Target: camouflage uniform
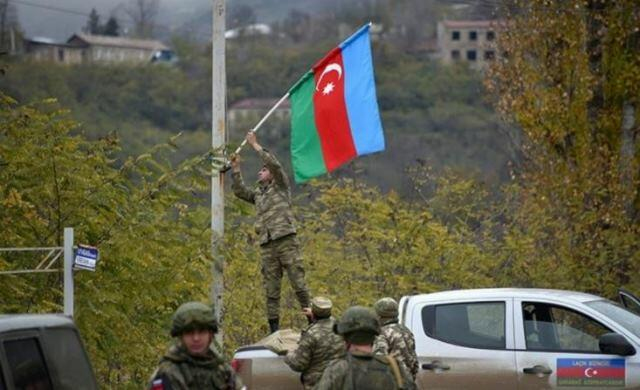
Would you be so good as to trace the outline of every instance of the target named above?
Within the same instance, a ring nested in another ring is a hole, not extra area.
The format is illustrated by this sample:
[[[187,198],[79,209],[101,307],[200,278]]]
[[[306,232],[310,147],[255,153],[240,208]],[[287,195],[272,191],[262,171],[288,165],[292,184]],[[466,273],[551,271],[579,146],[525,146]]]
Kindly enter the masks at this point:
[[[267,309],[267,315],[269,319],[277,319],[279,315],[279,307],[283,269],[285,269],[301,307],[309,307],[310,296],[304,278],[305,273],[302,264],[302,260],[296,235],[295,219],[292,211],[289,179],[275,156],[263,149],[258,153],[273,176],[273,180],[269,183],[252,189],[245,186],[240,172],[233,172],[233,190],[236,196],[246,201],[256,205],[256,217],[255,228],[261,248],[263,282],[266,293]]]
[[[411,331],[403,325],[398,323],[398,303],[392,298],[387,297],[377,301],[374,306],[375,310],[381,321],[382,325],[380,335],[376,337],[374,344],[374,353],[384,355],[394,355],[396,359],[405,365],[415,380],[418,372],[419,365],[415,348],[415,340]]]
[[[333,332],[333,326],[336,322],[331,316],[331,301],[325,298],[317,297],[311,301],[311,309],[315,317],[320,317],[302,333],[297,349],[289,352],[285,357],[284,362],[293,370],[297,372],[302,372],[301,379],[305,390],[311,390],[319,380],[323,372],[327,366],[332,360],[340,358],[345,355],[345,346],[343,338]]]
[[[415,348],[415,344],[414,337],[410,330],[403,325],[398,323],[396,319],[383,322],[381,329],[381,333],[376,339],[374,343],[374,353],[382,355],[393,355],[398,361],[403,363],[410,372],[415,381],[419,366]]]
[[[334,360],[325,370],[320,381],[314,389],[319,390],[370,390],[417,389],[411,376],[402,364],[398,364],[399,375],[402,379],[402,386],[399,386],[398,380],[389,360],[394,358],[390,356],[383,356],[360,352],[349,352],[346,357],[338,360]]]
[[[179,390],[212,389],[239,389],[240,387],[231,368],[217,351],[211,349],[206,357],[197,357],[189,355],[184,347],[179,343],[175,343],[163,357],[160,362],[159,366],[153,376],[149,389],[154,390]]]
[[[357,390],[361,389],[372,390],[407,389],[412,390],[416,388],[415,383],[403,364],[399,364],[392,356],[381,356],[352,349],[345,357],[334,361],[326,368],[319,382],[316,386],[315,390]],[[346,342],[353,346],[372,346],[375,336],[379,334],[380,326],[375,313],[369,309],[359,306],[355,306],[347,309],[334,328],[335,332],[343,336]]]
[[[183,343],[183,334],[195,330],[208,330],[212,336],[218,329],[217,321],[212,308],[200,302],[189,302],[180,306],[173,315],[171,335],[177,339],[160,361],[159,365],[152,377],[148,389],[153,390],[188,390],[205,389],[228,390],[243,389],[242,385],[230,366],[216,350],[210,347],[203,356],[197,356],[191,355]]]

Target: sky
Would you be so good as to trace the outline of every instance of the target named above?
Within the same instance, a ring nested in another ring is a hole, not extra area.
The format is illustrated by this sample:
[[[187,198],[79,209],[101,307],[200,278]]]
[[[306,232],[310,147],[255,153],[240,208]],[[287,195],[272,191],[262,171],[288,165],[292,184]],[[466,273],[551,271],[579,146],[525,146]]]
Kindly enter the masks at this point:
[[[75,33],[79,32],[86,23],[91,9],[95,8],[104,23],[111,13],[115,12],[124,29],[131,26],[126,20],[124,9],[130,0],[9,0],[16,6],[19,22],[27,37],[46,37],[61,41],[65,40]],[[211,10],[212,0],[160,0],[160,8],[157,22],[168,27],[176,27]]]

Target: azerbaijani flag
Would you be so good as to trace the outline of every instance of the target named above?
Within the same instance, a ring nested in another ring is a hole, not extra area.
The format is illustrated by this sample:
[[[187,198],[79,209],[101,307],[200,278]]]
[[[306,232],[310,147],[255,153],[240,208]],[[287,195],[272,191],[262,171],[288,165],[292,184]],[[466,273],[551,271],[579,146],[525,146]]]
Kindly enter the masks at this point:
[[[385,147],[383,131],[377,104],[369,32],[370,24],[367,24],[337,47],[332,50],[296,83],[289,91],[292,114],[291,154],[295,181],[302,182],[334,170],[357,156],[382,151]]]
[[[625,369],[625,359],[582,359],[560,358],[557,361],[557,386],[564,386],[616,387],[624,387],[626,374]]]

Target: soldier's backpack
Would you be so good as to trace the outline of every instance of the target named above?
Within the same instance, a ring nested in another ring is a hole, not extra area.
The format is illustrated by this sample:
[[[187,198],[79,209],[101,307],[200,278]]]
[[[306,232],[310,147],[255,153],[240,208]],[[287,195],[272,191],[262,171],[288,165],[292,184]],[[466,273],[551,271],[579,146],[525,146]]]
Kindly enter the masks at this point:
[[[392,356],[374,356],[370,359],[356,359],[351,354],[347,354],[347,358],[349,365],[351,380],[351,390],[359,390],[363,389],[372,390],[404,389],[404,382],[397,363]]]

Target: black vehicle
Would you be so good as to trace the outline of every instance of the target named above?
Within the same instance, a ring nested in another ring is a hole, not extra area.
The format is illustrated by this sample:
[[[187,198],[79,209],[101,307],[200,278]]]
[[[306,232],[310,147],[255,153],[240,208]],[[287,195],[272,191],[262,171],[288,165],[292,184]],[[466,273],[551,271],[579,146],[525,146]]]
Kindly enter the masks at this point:
[[[98,388],[92,368],[78,331],[72,320],[64,315],[48,314],[33,314],[29,315],[0,315],[0,390],[34,389],[43,390],[93,390]]]

